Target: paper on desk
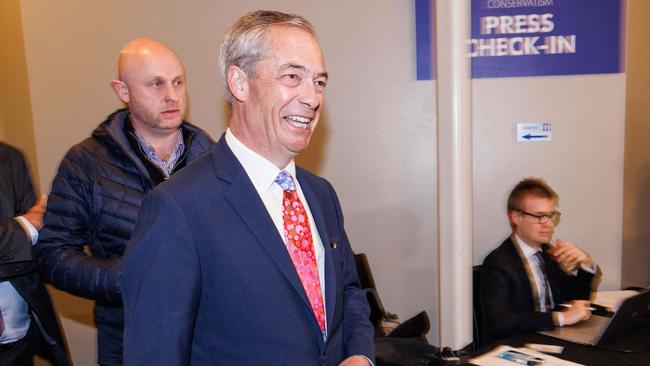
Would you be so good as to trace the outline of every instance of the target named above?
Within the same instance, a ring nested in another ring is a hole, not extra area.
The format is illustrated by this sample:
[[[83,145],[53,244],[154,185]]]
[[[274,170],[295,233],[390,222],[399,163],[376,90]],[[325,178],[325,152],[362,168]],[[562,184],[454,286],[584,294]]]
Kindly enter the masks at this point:
[[[621,290],[619,291],[598,291],[593,299],[592,303],[602,306],[611,310],[614,312],[618,310],[623,301],[627,298],[638,294],[638,292],[633,290]]]
[[[543,366],[584,366],[584,365],[568,361],[552,356],[525,348],[516,348],[509,346],[503,345],[497,347],[491,351],[484,354],[478,357],[470,359],[469,362],[474,365],[483,366],[516,366],[518,363],[498,357],[498,355],[511,350],[515,350],[544,360]]]

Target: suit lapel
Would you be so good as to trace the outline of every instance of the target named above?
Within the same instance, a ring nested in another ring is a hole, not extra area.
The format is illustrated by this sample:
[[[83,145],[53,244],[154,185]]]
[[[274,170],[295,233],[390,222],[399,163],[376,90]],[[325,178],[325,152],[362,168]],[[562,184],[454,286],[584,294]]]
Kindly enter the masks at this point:
[[[510,238],[510,245],[514,255],[522,265],[515,267],[516,274],[516,278],[525,278],[528,280],[522,282],[528,291],[526,292],[530,295],[529,300],[537,312],[540,312],[539,297],[532,271],[524,254],[520,248],[516,238],[513,234]]]
[[[218,178],[231,183],[230,189],[225,190],[225,197],[242,219],[250,231],[256,238],[259,243],[305,304],[310,306],[307,296],[283,241],[278,232],[262,201],[245,171],[225,142],[226,138],[222,137],[215,147],[213,158]]]
[[[332,254],[333,249],[330,244],[332,242],[324,216],[322,206],[320,201],[307,182],[302,177],[298,170],[297,172],[297,178],[308,204],[324,249],[324,262],[325,268],[324,272],[325,278],[325,304],[326,318],[328,330],[332,329],[331,328],[336,302],[336,274],[334,268]]]

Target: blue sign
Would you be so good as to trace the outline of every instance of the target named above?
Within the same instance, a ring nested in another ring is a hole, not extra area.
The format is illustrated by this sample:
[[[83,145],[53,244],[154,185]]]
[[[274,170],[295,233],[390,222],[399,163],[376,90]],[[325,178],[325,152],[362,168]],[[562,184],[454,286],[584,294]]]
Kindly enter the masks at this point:
[[[435,0],[415,0],[416,20],[416,30],[417,74],[417,80],[435,80]]]
[[[623,4],[625,0],[472,0],[472,38],[470,44],[473,78],[584,74],[617,73],[623,71]]]

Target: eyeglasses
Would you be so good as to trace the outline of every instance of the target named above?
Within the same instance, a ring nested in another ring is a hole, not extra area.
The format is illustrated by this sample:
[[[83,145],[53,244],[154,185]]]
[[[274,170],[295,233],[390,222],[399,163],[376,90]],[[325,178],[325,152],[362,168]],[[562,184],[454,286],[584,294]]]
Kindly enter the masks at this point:
[[[561,212],[557,211],[553,211],[549,216],[549,214],[539,215],[533,214],[520,209],[516,209],[516,211],[524,215],[530,216],[535,218],[537,219],[539,224],[544,224],[548,222],[550,220],[554,225],[558,225],[560,220]]]

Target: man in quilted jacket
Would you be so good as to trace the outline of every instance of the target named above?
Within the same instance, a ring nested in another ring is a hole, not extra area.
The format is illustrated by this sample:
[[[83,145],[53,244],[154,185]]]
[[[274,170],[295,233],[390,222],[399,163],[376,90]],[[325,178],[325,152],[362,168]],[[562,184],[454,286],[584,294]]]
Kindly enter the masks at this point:
[[[211,138],[202,130],[183,120],[186,109],[185,74],[183,66],[177,55],[165,45],[150,39],[137,39],[124,46],[120,53],[118,67],[119,78],[110,83],[117,96],[129,107],[114,112],[94,130],[91,136],[71,148],[65,156],[53,181],[43,228],[36,249],[38,266],[46,280],[64,291],[97,301],[94,311],[98,334],[98,364],[103,365],[122,365],[122,349],[123,313],[120,285],[122,255],[129,239],[143,198],[152,189],[204,153],[214,144]]]

